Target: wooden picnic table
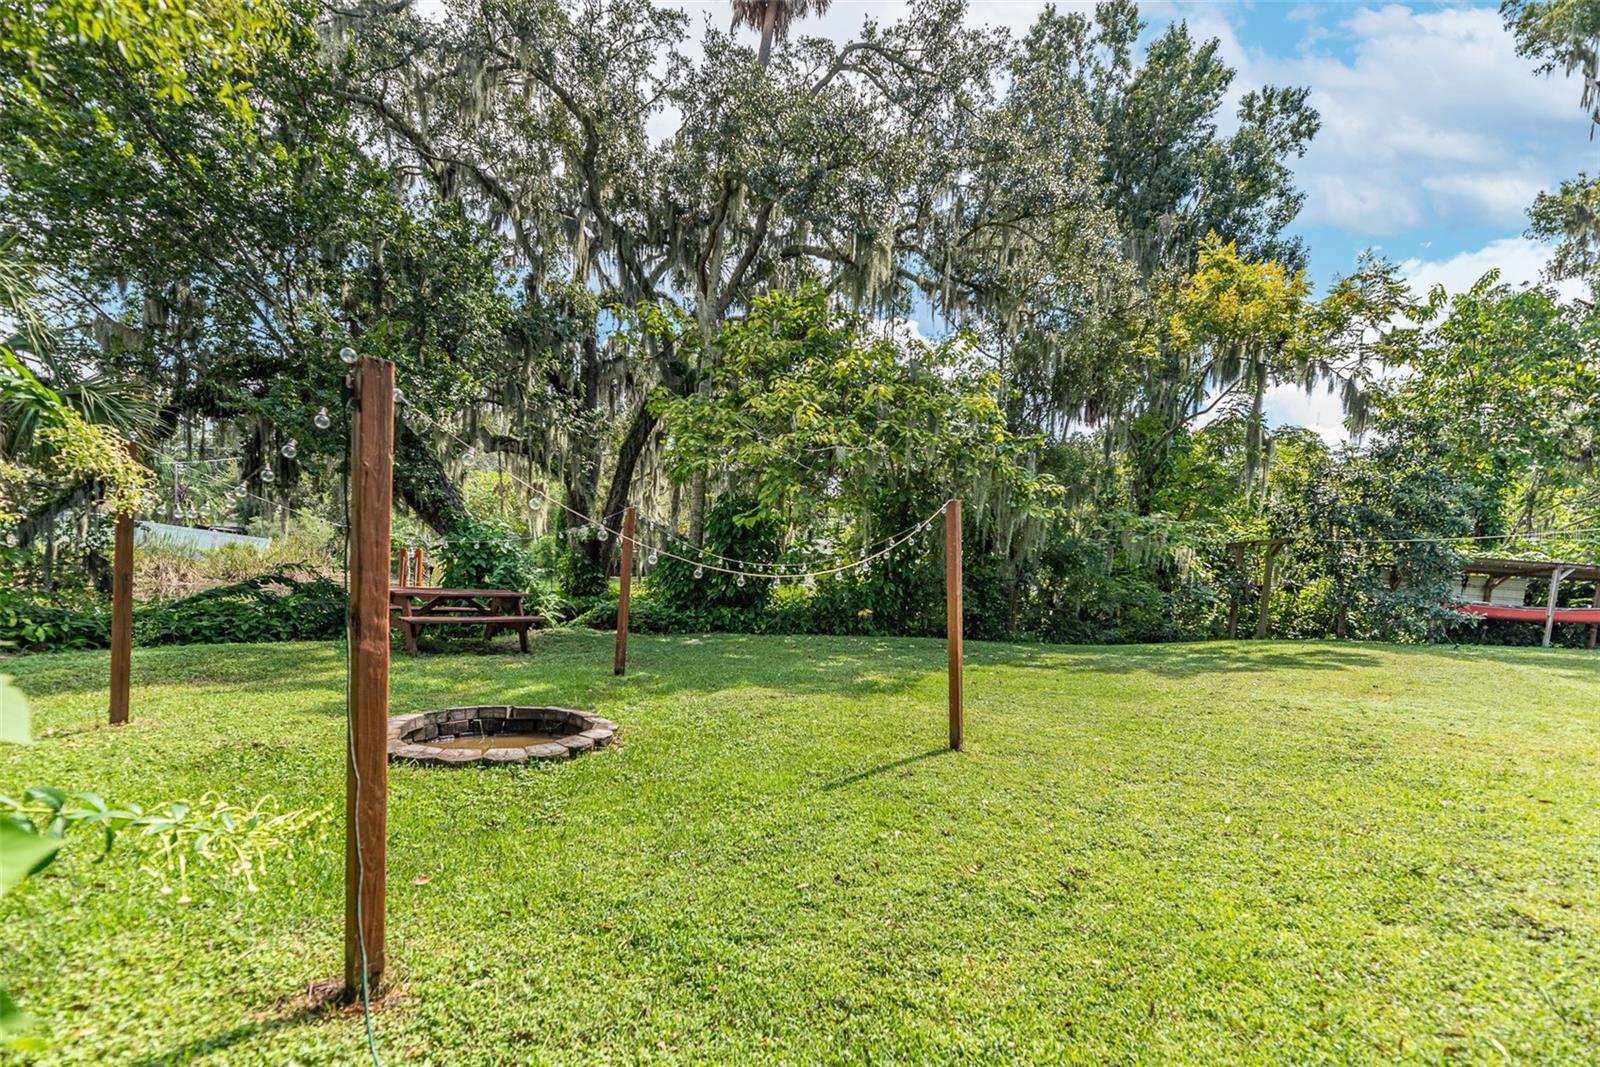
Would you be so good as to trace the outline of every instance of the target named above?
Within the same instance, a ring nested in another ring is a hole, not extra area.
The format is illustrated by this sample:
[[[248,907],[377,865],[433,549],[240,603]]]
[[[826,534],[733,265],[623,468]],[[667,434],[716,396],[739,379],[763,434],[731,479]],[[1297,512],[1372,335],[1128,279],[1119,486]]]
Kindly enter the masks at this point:
[[[430,625],[473,624],[483,626],[485,641],[502,629],[517,631],[522,652],[529,652],[527,630],[548,621],[543,616],[526,613],[523,608],[524,594],[514,590],[399,586],[392,586],[390,592],[390,610],[391,626],[404,632],[407,653],[414,655],[418,652],[417,639],[422,629]]]

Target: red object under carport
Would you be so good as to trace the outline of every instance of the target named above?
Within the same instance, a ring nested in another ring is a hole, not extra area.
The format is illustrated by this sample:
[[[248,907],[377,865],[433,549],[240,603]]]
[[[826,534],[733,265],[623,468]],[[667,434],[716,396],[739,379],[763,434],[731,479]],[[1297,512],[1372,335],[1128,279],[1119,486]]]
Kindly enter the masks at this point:
[[[1494,619],[1543,623],[1547,619],[1548,609],[1542,606],[1514,606],[1471,603],[1456,605],[1463,612]],[[1559,608],[1555,610],[1554,619],[1555,623],[1582,623],[1593,624],[1600,623],[1600,607],[1582,608]]]

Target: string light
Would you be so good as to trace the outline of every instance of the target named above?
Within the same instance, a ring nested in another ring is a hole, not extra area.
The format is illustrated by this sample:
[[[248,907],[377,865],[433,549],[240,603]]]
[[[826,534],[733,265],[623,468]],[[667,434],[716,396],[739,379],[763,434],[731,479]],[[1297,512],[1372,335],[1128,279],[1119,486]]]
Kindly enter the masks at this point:
[[[264,483],[273,483],[276,479],[276,474],[270,466],[263,468],[260,474],[260,480]]]
[[[287,459],[292,459],[296,458],[298,451],[298,444],[296,439],[291,438],[284,444],[280,450],[280,454]]]
[[[347,365],[354,365],[358,358],[357,352],[349,346],[345,346],[340,349],[339,354],[341,360]]]
[[[326,406],[321,406],[313,418],[313,425],[319,430],[326,430],[330,428],[332,424],[332,420],[327,410]]]

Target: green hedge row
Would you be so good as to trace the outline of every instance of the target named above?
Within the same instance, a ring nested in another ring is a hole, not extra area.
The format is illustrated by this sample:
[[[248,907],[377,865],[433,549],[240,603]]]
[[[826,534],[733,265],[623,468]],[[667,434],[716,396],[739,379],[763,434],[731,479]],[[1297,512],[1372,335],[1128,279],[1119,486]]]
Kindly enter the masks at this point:
[[[344,589],[326,577],[304,580],[280,573],[270,573],[181,598],[136,606],[134,628],[135,644],[249,643],[294,640],[324,640],[338,637],[344,629]],[[52,600],[22,589],[0,587],[0,643],[33,650],[109,647],[110,636],[110,607],[101,599]]]

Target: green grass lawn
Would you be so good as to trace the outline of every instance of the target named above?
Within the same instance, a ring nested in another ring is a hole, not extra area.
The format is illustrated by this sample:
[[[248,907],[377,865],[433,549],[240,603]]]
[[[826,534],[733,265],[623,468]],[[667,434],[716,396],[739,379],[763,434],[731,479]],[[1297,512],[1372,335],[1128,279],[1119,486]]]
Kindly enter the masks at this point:
[[[484,702],[557,703],[594,710],[623,725],[620,746],[559,765],[454,769],[393,767],[390,779],[390,952],[397,991],[374,1017],[377,1046],[387,1064],[810,1062],[1592,1062],[1600,1045],[1600,656],[1572,651],[1396,648],[1327,642],[1070,649],[970,644],[967,752],[945,752],[943,645],[921,640],[634,637],[629,677],[612,678],[608,635],[556,632],[536,641],[533,654],[396,656],[393,712]],[[359,1014],[308,1011],[296,995],[341,971],[343,841],[337,820],[326,841],[274,866],[256,895],[203,892],[186,906],[156,892],[129,852],[97,865],[87,838],[50,872],[1,903],[0,981],[54,1031],[47,1063],[357,1063],[365,1052]],[[105,654],[29,656],[0,663],[36,701],[37,746],[0,748],[0,793],[47,782],[145,804],[207,792],[343,809],[343,668],[338,645],[178,647],[136,651],[132,725],[103,727]]]

